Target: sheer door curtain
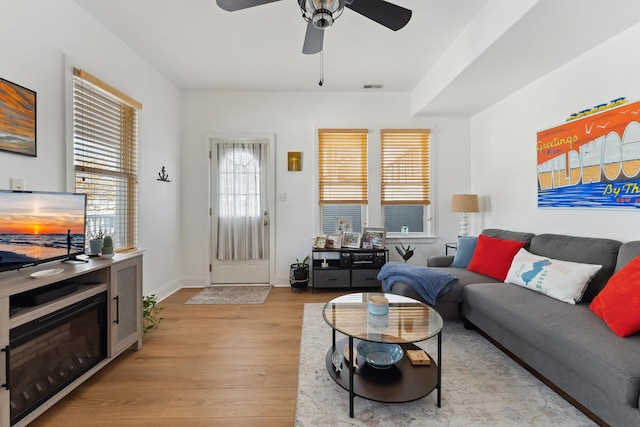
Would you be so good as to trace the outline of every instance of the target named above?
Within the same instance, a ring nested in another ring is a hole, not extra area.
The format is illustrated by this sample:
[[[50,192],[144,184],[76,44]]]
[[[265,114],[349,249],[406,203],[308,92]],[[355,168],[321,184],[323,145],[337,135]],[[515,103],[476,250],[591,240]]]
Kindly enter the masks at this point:
[[[265,255],[265,226],[266,220],[265,197],[266,192],[264,174],[266,170],[265,144],[254,142],[217,142],[218,173],[218,227],[217,260],[244,260],[263,259]]]

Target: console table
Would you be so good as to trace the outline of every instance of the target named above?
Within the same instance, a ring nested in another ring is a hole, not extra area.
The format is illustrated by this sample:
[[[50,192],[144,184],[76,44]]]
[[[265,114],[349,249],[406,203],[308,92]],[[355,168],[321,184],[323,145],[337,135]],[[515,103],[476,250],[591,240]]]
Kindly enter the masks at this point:
[[[117,254],[112,258],[92,258],[86,263],[66,263],[54,262],[20,270],[0,273],[0,358],[0,427],[7,427],[11,425],[13,399],[18,399],[16,388],[10,386],[20,378],[10,378],[9,369],[11,349],[10,345],[12,332],[36,320],[49,318],[88,300],[106,296],[106,346],[105,357],[92,367],[63,388],[55,389],[55,394],[49,396],[30,412],[12,425],[20,427],[25,426],[113,360],[127,348],[140,349],[142,344],[142,253]],[[11,303],[12,297],[43,288],[54,289],[70,282],[74,284],[74,291],[34,306],[25,306],[11,313]],[[65,269],[58,274],[33,278],[32,276],[50,269]]]
[[[338,249],[326,249],[312,248],[312,274],[313,288],[362,288],[381,287],[381,282],[376,278],[383,265],[387,262],[389,257],[387,249],[350,249],[346,248]]]

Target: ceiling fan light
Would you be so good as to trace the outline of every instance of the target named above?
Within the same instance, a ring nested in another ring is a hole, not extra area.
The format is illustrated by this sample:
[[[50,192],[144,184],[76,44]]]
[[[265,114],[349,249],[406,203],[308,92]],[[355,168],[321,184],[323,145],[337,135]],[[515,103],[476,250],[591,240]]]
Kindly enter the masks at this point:
[[[335,20],[340,16],[344,9],[346,0],[298,0],[304,19],[308,22],[311,22],[317,29],[323,29],[332,25]]]
[[[323,29],[328,27],[332,25],[334,20],[332,14],[326,10],[322,9],[314,12],[312,19],[313,26],[319,29]]]

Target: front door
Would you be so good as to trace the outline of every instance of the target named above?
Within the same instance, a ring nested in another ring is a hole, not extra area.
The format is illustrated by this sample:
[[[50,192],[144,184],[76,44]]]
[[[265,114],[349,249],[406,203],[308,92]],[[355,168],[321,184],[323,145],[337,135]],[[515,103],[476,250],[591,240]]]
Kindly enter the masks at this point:
[[[236,137],[214,138],[211,143],[212,237],[211,283],[216,285],[227,284],[268,284],[270,280],[270,243],[268,197],[270,138],[260,137],[240,138]]]

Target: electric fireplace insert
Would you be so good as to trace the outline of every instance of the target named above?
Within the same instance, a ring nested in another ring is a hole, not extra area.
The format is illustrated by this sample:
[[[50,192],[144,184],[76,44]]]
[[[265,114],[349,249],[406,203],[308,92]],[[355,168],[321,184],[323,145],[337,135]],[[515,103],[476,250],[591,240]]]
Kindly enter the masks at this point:
[[[15,424],[66,386],[106,358],[107,350],[107,292],[102,292],[10,330],[10,347],[3,350],[9,352],[7,371],[7,387],[10,391],[10,411],[11,425]]]

